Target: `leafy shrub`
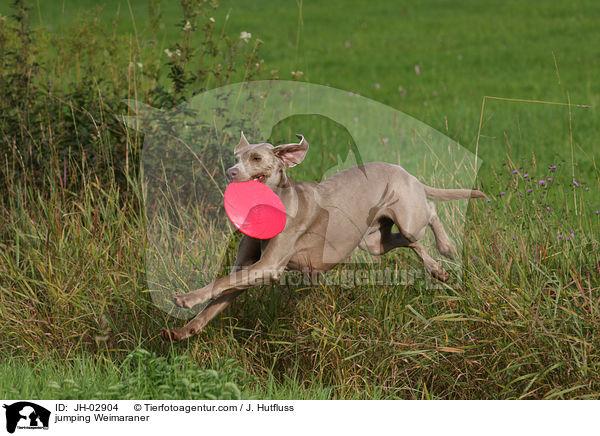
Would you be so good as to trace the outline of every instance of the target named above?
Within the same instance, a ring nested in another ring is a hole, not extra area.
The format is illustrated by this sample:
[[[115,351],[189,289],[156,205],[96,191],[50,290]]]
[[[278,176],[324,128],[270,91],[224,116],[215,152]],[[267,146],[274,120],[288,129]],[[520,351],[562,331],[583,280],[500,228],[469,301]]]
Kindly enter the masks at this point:
[[[79,194],[89,180],[107,184],[115,183],[122,192],[135,192],[139,158],[142,142],[138,135],[131,134],[115,116],[129,111],[122,101],[132,99],[163,108],[172,108],[204,89],[221,86],[232,81],[249,80],[259,77],[263,69],[259,55],[260,39],[250,43],[240,37],[231,37],[224,31],[215,32],[214,12],[218,7],[218,2],[203,0],[182,0],[181,38],[161,53],[155,41],[158,24],[161,20],[159,0],[149,0],[149,39],[140,38],[132,44],[128,35],[121,35],[106,26],[99,18],[99,8],[82,14],[59,35],[31,27],[27,0],[13,0],[13,16],[0,19],[0,153],[3,158],[0,182],[10,187],[25,182],[46,192],[52,187]],[[2,192],[9,197],[10,189]]]
[[[121,383],[110,388],[109,394],[115,398],[138,398],[139,393],[148,398],[173,399],[183,398],[188,399],[241,399],[240,388],[232,381],[240,375],[240,370],[234,368],[231,361],[220,362],[218,369],[204,369],[193,363],[187,355],[178,355],[169,360],[146,350],[139,348],[128,355],[123,364],[122,379]]]
[[[138,347],[126,356],[121,365],[115,365],[101,356],[95,357],[84,355],[70,361],[58,362],[45,358],[35,364],[27,360],[16,359],[10,362],[6,361],[1,364],[0,390],[5,398],[78,399],[241,399],[239,384],[248,381],[232,360],[226,360],[217,364],[212,368],[204,368],[193,362],[187,354],[163,357]]]

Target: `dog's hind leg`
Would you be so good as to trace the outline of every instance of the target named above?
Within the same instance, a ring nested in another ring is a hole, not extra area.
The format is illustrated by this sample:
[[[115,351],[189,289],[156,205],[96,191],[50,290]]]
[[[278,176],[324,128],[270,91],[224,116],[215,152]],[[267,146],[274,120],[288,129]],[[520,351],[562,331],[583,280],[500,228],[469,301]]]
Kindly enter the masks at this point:
[[[387,217],[382,217],[379,222],[379,226],[371,228],[363,238],[359,244],[359,248],[369,252],[370,254],[378,256],[384,254],[393,249],[400,247],[407,247],[410,242],[400,233],[395,233],[391,232],[394,221]]]
[[[436,238],[440,237],[444,243],[451,243],[435,213],[435,209],[425,202],[422,208],[419,209],[418,213],[408,214],[403,210],[396,207],[392,208],[392,216],[405,242],[404,246],[410,247],[422,260],[427,271],[434,277],[444,282],[448,280],[449,274],[443,269],[441,265],[430,256],[423,245],[418,241],[424,236],[427,226],[430,225],[435,225]],[[444,245],[443,248],[449,250],[451,249]],[[394,236],[398,240],[400,236]],[[436,217],[433,220],[434,224],[432,222],[432,217]]]
[[[427,252],[422,244],[418,242],[411,242],[400,233],[391,233],[391,226],[388,228],[384,227],[367,234],[359,246],[362,249],[368,251],[374,255],[381,255],[395,248],[402,247],[410,247],[422,260],[427,271],[434,277],[444,282],[448,280],[449,275]]]
[[[443,269],[439,263],[432,258],[427,252],[422,244],[418,242],[414,242],[409,244],[409,246],[423,261],[426,270],[434,277],[441,281],[446,282],[449,278],[449,274]]]
[[[437,249],[443,255],[453,260],[458,254],[455,246],[447,234],[440,219],[439,218],[436,212],[435,206],[432,202],[428,204],[430,212],[430,217],[429,224],[435,236]]]

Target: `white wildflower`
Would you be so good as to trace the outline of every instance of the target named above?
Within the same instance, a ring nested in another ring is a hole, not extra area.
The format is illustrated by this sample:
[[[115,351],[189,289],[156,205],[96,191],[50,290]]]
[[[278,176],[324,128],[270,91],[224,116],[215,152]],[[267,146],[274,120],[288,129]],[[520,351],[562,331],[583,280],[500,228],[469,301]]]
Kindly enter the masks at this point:
[[[210,17],[209,20],[210,22],[214,23],[215,21],[216,20],[212,17]]]
[[[240,39],[247,43],[250,38],[252,37],[251,33],[250,33],[243,31],[242,31],[240,35]]]
[[[183,28],[183,31],[187,31],[186,32],[191,30],[192,28],[190,21],[188,20]]]
[[[169,58],[173,56],[173,54],[169,49],[165,49],[164,51],[167,56],[168,58],[169,56]]]

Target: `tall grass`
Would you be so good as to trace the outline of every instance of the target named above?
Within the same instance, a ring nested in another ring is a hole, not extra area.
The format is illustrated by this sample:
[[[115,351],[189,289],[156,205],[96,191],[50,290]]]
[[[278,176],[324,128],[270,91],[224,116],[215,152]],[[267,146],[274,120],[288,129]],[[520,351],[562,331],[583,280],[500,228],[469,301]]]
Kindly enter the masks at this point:
[[[0,20],[0,222],[0,386],[5,396],[89,398],[159,397],[196,398],[225,395],[259,398],[597,398],[600,392],[599,329],[600,252],[597,211],[592,208],[597,169],[593,160],[587,184],[574,185],[568,162],[553,170],[530,159],[486,168],[485,190],[493,201],[472,202],[464,244],[462,286],[431,291],[424,284],[340,286],[267,286],[251,289],[195,339],[176,344],[163,343],[157,333],[168,324],[178,323],[152,304],[144,277],[145,228],[137,170],[143,137],[121,125],[113,115],[127,113],[121,99],[137,99],[155,106],[173,107],[199,89],[264,76],[256,39],[248,44],[213,27],[211,6],[205,2],[184,0],[177,43],[164,47],[154,38],[121,36],[102,25],[94,12],[57,35],[31,28],[25,2],[14,1],[14,17]],[[402,250],[386,255],[374,268],[415,269],[420,263],[413,254]],[[150,33],[156,34],[160,21],[160,2],[150,1]],[[333,126],[323,133],[319,118],[317,130],[332,142],[342,135]]]
[[[215,6],[202,1],[183,1],[179,40],[163,50],[154,39],[132,41],[129,35],[119,35],[99,21],[98,10],[85,14],[58,35],[31,28],[28,6],[25,1],[14,0],[13,15],[0,21],[0,120],[2,164],[0,168],[0,217],[2,221],[0,253],[2,340],[2,350],[10,354],[42,355],[47,352],[69,357],[75,350],[129,350],[144,338],[152,337],[165,318],[150,304],[144,280],[143,258],[145,234],[139,180],[139,161],[143,138],[135,132],[128,131],[114,116],[128,110],[121,100],[134,98],[147,103],[170,108],[202,87],[223,85],[232,80],[251,79],[261,71],[258,55],[259,42],[248,44],[222,30],[215,33],[211,19]],[[150,1],[149,6],[149,33],[155,36],[160,16],[160,2]]]

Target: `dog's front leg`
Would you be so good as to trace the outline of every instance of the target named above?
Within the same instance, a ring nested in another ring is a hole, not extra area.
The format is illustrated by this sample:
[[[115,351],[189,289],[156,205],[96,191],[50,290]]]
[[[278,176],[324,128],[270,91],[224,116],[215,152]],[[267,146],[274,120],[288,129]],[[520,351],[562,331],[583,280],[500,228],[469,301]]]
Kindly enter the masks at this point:
[[[230,272],[232,274],[242,269],[247,268],[260,260],[261,255],[260,240],[248,237],[249,236],[243,236],[239,244],[235,262]],[[180,307],[189,308],[202,303],[196,302],[194,295],[199,296],[207,292],[207,288],[211,287],[216,283],[214,282],[206,287],[184,294],[178,294],[173,299],[175,304]]]
[[[243,292],[242,289],[223,295],[210,303],[206,308],[184,326],[182,328],[170,330],[164,329],[162,331],[162,338],[166,340],[180,341],[199,333],[211,320],[228,306],[237,296]]]
[[[168,340],[182,340],[197,333],[215,316],[221,311],[246,288],[278,279],[285,268],[293,252],[299,233],[290,235],[283,232],[270,240],[261,258],[245,269],[243,259],[238,259],[231,273],[227,276],[217,280],[201,289],[184,294],[175,296],[174,301],[177,306],[189,308],[212,299],[213,300],[206,308],[187,324],[183,328],[171,331],[163,330],[162,337]],[[244,256],[245,261],[249,259]]]
[[[198,314],[182,328],[171,330],[163,329],[162,334],[163,339],[168,340],[179,341],[185,339],[198,333],[216,316],[232,303],[244,290],[238,290],[224,295],[211,302]],[[257,262],[260,258],[261,251],[260,246],[260,240],[243,236],[240,242],[235,262],[231,271],[232,273],[247,267]]]
[[[285,263],[281,264],[273,264],[260,260],[246,269],[237,269],[229,275],[218,280],[205,287],[195,291],[175,296],[174,301],[177,306],[190,308],[212,299],[206,308],[182,328],[173,330],[162,330],[162,339],[180,341],[196,334],[213,318],[230,304],[244,289],[254,285],[262,284],[278,278],[285,267]]]
[[[234,268],[229,275],[216,280],[210,284],[200,289],[183,294],[176,295],[173,300],[177,306],[185,308],[190,308],[216,298],[228,291],[234,291],[269,282],[273,279],[278,279],[285,268],[293,252],[298,235],[289,235],[284,231],[269,241],[259,260],[252,264],[246,268],[238,269]]]
[[[179,329],[162,331],[162,339],[180,341],[196,334],[215,316],[223,310],[246,288],[254,285],[266,283],[271,280],[278,278],[285,267],[285,263],[277,264],[270,264],[262,260],[247,269],[240,269],[223,278],[217,280],[204,288],[185,294],[178,295],[173,299],[178,306],[189,308],[213,299],[207,307],[183,327]]]
[[[261,254],[261,244],[260,240],[244,235],[241,239],[235,261],[231,272],[234,272],[240,269],[248,267],[260,260]]]
[[[217,298],[228,291],[234,291],[244,289],[256,285],[267,283],[273,279],[278,279],[288,262],[270,262],[263,258],[249,267],[244,269],[239,269],[224,277],[219,279],[208,285],[200,289],[184,294],[179,294],[174,297],[174,302],[177,306],[185,308],[191,308],[202,303]]]

